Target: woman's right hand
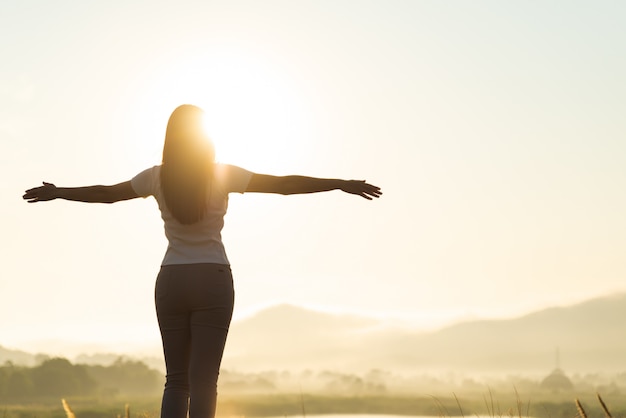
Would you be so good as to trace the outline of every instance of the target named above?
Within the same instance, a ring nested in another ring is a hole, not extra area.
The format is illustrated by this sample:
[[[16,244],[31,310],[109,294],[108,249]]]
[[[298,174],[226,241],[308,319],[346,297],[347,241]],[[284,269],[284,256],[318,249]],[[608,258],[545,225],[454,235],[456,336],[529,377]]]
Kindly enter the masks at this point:
[[[53,200],[57,198],[57,189],[55,185],[51,183],[43,182],[43,186],[32,188],[26,191],[23,197],[29,203],[33,203],[41,201],[46,201]]]

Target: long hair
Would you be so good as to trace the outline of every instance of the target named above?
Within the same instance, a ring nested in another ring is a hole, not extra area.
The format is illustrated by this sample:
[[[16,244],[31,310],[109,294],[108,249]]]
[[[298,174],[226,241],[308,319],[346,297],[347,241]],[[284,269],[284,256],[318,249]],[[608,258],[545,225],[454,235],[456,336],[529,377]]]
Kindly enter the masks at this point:
[[[192,224],[202,219],[206,209],[214,165],[215,151],[211,141],[203,129],[203,118],[204,112],[198,107],[191,105],[182,105],[175,109],[171,115],[167,124],[160,177],[165,204],[176,220],[183,224]]]

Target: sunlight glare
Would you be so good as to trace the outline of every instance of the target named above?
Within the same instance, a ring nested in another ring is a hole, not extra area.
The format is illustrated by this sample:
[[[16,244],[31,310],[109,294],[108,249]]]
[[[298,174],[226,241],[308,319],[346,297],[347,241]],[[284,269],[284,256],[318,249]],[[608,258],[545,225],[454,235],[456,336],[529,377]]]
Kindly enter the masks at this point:
[[[302,159],[310,145],[302,132],[306,132],[309,122],[304,115],[311,113],[304,110],[307,104],[298,93],[299,88],[289,76],[270,60],[241,49],[215,49],[196,55],[189,55],[172,60],[169,68],[163,69],[146,85],[140,108],[145,119],[140,122],[145,132],[151,133],[149,141],[162,140],[167,119],[174,108],[183,103],[198,105],[205,111],[205,127],[215,144],[217,161],[240,165],[252,169],[278,171],[289,169],[289,162],[284,158],[287,154],[290,160]],[[157,116],[162,122],[156,123]],[[154,149],[153,141],[149,146]]]

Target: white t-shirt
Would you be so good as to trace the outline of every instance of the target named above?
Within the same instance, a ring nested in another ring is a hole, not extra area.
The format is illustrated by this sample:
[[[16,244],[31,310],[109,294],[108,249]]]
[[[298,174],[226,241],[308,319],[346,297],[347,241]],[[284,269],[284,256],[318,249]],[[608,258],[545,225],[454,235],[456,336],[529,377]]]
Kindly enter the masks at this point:
[[[243,193],[246,189],[253,173],[237,166],[221,164],[215,164],[214,174],[210,187],[209,200],[205,214],[202,220],[190,225],[182,224],[176,220],[167,208],[160,185],[160,172],[161,166],[155,166],[141,172],[131,180],[132,187],[137,194],[142,197],[154,196],[158,204],[164,224],[165,234],[169,243],[161,265],[209,263],[229,264],[221,237],[221,233],[228,204],[228,194],[232,192]]]

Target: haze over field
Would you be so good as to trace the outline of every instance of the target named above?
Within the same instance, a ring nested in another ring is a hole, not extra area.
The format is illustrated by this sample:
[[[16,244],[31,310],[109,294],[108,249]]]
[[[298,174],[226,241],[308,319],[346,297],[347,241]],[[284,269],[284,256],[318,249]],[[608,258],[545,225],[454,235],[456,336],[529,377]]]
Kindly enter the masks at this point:
[[[225,370],[247,373],[258,373],[286,371],[300,373],[304,371],[365,374],[376,370],[399,375],[448,375],[453,374],[477,377],[482,375],[501,376],[509,375],[543,377],[558,366],[570,374],[606,374],[626,376],[626,340],[621,322],[614,319],[626,316],[626,294],[589,300],[572,306],[549,308],[511,319],[467,321],[433,331],[421,332],[405,327],[393,326],[375,319],[350,315],[339,315],[309,310],[289,305],[274,306],[248,318],[236,321],[231,329],[223,364]],[[124,352],[115,346],[95,348],[66,343],[57,349],[77,363],[109,365],[121,356],[142,361],[154,368],[163,370],[164,364],[157,341],[150,347],[144,346],[142,351]],[[9,359],[16,364],[33,365],[41,361],[41,355],[8,350],[0,346],[0,365]],[[50,345],[41,344],[40,354],[53,355]]]
[[[626,3],[611,1],[365,1],[355,0],[125,1],[89,2],[32,0],[0,2],[0,198],[3,241],[0,317],[0,346],[27,349],[43,339],[129,348],[159,341],[153,305],[153,285],[166,244],[156,204],[151,198],[112,205],[85,205],[61,201],[29,206],[20,199],[24,190],[47,180],[61,186],[118,183],[159,162],[167,116],[180,103],[193,103],[205,108],[220,161],[239,165],[257,172],[365,179],[383,188],[384,196],[374,203],[336,192],[312,196],[232,196],[223,236],[234,273],[237,293],[235,319],[243,319],[266,307],[284,303],[334,313],[349,313],[431,329],[470,318],[510,318],[551,306],[567,305],[597,296],[626,291],[625,119],[626,109]]]

